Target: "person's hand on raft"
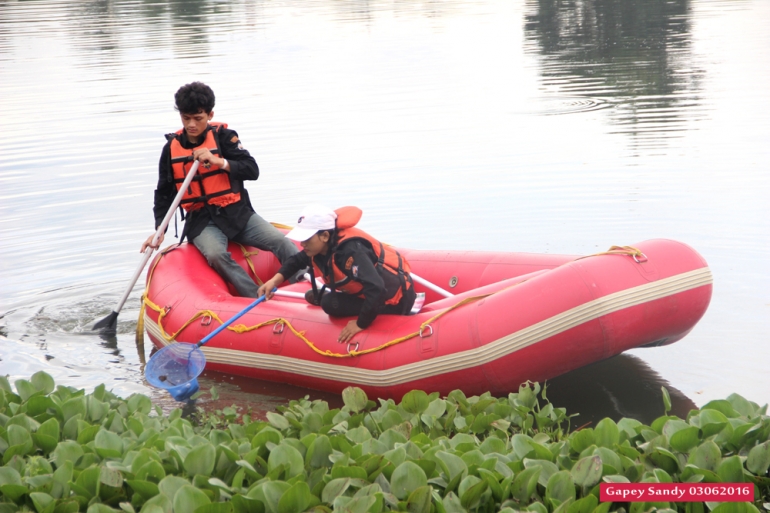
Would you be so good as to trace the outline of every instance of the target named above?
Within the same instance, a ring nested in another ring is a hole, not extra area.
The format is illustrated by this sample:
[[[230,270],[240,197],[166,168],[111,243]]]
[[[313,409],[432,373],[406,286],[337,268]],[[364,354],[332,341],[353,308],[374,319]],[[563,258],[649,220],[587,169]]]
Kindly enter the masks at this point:
[[[146,241],[142,245],[139,253],[144,253],[147,248],[150,247],[154,250],[159,248],[162,243],[164,239],[164,233],[161,233],[156,244],[152,244],[153,239],[155,236],[154,232],[152,235],[148,237]]]
[[[356,334],[364,330],[358,326],[356,320],[351,320],[343,329],[338,339],[338,343],[346,343],[351,341],[355,334]]]
[[[266,296],[265,299],[266,301],[274,297],[276,287],[284,281],[282,276],[278,274],[266,282],[258,288],[258,297]]]

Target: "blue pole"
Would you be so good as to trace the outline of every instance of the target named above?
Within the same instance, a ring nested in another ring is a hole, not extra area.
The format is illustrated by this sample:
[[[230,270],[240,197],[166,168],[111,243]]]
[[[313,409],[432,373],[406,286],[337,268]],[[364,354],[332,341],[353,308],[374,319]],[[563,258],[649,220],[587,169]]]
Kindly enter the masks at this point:
[[[260,303],[265,300],[266,296],[264,295],[258,298],[245,308],[235,315],[197,343],[197,348],[203,345],[216,335],[225,329],[236,320],[241,317],[253,308]],[[277,288],[273,288],[273,292],[275,292]]]

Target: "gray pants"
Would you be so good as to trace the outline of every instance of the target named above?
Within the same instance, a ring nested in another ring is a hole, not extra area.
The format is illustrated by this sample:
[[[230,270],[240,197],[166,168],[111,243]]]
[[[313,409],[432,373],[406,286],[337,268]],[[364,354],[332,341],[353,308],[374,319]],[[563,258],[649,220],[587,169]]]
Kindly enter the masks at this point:
[[[257,298],[258,287],[254,281],[240,265],[236,263],[227,250],[228,238],[216,225],[212,220],[199,235],[194,238],[193,243],[205,257],[210,265],[228,282],[234,286],[240,296]],[[294,243],[285,237],[283,233],[255,213],[251,217],[242,231],[231,239],[235,242],[272,252],[278,259],[282,263],[298,251]]]

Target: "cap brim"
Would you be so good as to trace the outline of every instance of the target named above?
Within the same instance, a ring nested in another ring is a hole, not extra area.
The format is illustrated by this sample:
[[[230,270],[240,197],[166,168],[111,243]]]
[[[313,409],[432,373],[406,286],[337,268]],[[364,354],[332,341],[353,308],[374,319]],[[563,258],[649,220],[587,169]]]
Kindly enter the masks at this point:
[[[312,237],[318,230],[311,228],[296,227],[286,234],[286,238],[300,242],[304,241]]]

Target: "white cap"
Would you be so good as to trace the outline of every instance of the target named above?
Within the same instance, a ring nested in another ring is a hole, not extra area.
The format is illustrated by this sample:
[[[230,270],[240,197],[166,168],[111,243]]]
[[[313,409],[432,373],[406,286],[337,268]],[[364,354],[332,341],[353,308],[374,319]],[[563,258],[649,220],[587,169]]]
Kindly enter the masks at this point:
[[[306,207],[303,211],[297,222],[297,226],[285,235],[289,239],[302,242],[310,238],[316,233],[321,230],[331,230],[335,229],[337,216],[336,212],[320,204],[313,204]]]

